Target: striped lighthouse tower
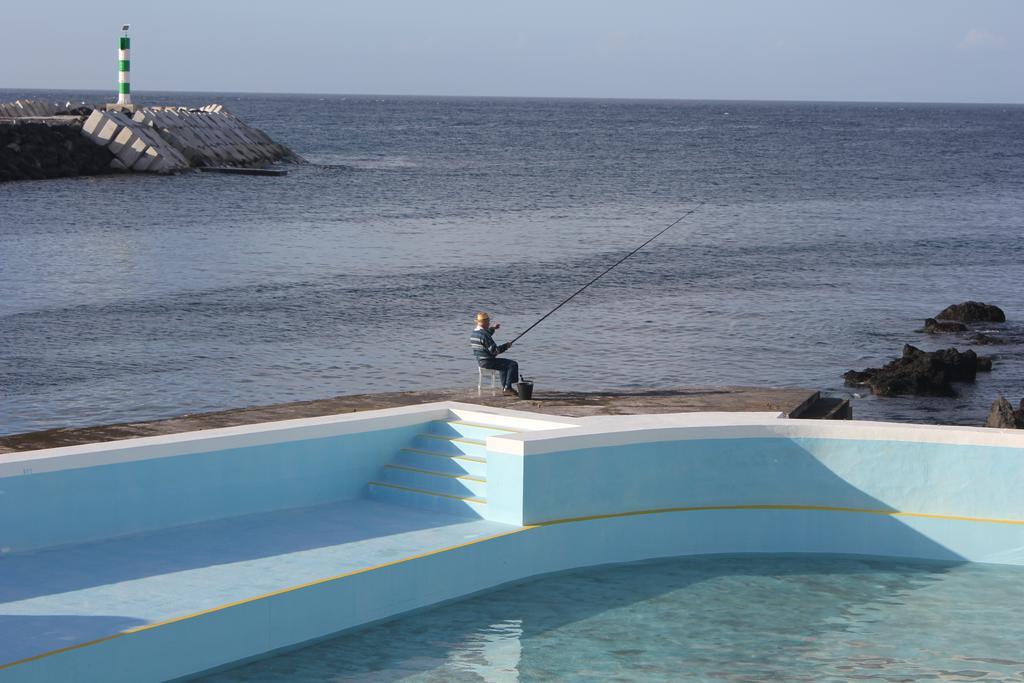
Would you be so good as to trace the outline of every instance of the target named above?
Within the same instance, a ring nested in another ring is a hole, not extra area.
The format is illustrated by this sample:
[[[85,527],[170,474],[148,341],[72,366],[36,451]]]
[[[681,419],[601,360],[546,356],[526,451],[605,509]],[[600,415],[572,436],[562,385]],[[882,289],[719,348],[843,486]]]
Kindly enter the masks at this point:
[[[119,87],[117,104],[122,105],[131,105],[130,64],[130,39],[128,35],[129,25],[125,24],[122,28],[124,35],[119,38]]]

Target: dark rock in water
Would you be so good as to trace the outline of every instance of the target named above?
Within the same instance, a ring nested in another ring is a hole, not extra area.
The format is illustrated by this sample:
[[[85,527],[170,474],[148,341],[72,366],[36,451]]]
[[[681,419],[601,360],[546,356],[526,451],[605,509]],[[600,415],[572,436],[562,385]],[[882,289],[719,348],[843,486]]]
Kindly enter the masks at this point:
[[[939,321],[934,318],[927,318],[925,321],[923,331],[927,333],[942,333],[963,332],[968,330],[967,326],[961,322],[951,321]]]
[[[999,397],[992,405],[989,414],[985,423],[985,427],[1002,428],[1016,428],[1016,424],[1014,416],[1014,411],[1010,402],[1003,397]]]
[[[987,427],[1011,429],[1024,429],[1024,400],[1021,401],[1021,406],[1018,410],[1014,410],[1008,400],[1001,396],[993,403],[985,425]]]
[[[973,350],[961,352],[954,348],[931,352],[927,352],[905,344],[902,357],[892,361],[881,368],[869,368],[861,372],[850,371],[842,375],[848,386],[869,386],[874,394],[882,396],[911,395],[956,396],[951,382],[973,382],[977,372],[991,369],[991,358],[980,359]]]
[[[970,343],[977,345],[996,345],[1007,344],[1006,340],[988,335],[983,333],[976,333],[969,339]]]
[[[954,320],[964,322],[1006,322],[1005,314],[998,306],[972,301],[968,301],[963,303],[952,305],[940,312],[935,318],[946,320]]]
[[[948,369],[951,381],[968,382],[973,382],[978,371],[991,371],[991,358],[981,358],[972,350],[961,352],[955,348],[951,348],[930,352],[926,352],[908,344],[904,346],[902,360],[919,360],[923,362],[931,360],[936,360]]]

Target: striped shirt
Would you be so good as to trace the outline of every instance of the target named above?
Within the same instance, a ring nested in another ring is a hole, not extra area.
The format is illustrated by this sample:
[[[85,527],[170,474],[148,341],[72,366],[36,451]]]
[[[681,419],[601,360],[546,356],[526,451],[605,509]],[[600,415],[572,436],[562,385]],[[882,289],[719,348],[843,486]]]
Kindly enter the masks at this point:
[[[470,338],[470,346],[478,363],[481,366],[509,348],[506,344],[500,345],[496,345],[492,336],[495,328],[487,328],[477,327],[472,332]]]

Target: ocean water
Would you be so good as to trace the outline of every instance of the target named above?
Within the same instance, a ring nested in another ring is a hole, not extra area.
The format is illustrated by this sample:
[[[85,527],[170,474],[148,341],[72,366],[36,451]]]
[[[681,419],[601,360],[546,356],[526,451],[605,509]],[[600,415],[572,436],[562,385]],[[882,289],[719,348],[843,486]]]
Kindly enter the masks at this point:
[[[852,397],[857,418],[980,425],[995,397],[1024,398],[1024,242],[1024,106],[567,100],[342,96],[287,96],[139,93],[140,103],[223,104],[313,162],[280,179],[207,175],[107,177],[0,184],[0,434],[134,420],[351,393],[474,385],[476,375],[466,341],[475,310],[490,310],[507,340],[581,285],[701,200],[703,207],[535,329],[512,352],[541,391],[732,385],[807,387]],[[877,399],[843,387],[842,372],[885,363],[910,342],[928,349],[965,345],[961,338],[927,336],[915,330],[947,305],[971,298],[1003,306],[1010,322],[989,329],[1014,343],[976,350],[997,355],[993,371],[955,398]],[[0,91],[0,98],[106,99],[108,93]]]
[[[202,679],[205,683],[452,681],[765,681],[1007,681],[1024,679],[1024,655],[1021,650],[1020,612],[1024,604],[1024,567],[969,564],[959,565],[857,558],[757,555],[742,557],[703,557],[590,569],[543,578],[356,631],[319,644]]]

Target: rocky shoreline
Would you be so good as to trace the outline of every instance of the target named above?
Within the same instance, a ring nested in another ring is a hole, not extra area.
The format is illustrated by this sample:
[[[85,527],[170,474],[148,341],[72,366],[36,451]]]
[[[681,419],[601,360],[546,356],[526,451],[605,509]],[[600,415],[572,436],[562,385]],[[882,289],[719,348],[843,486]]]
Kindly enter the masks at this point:
[[[867,368],[861,371],[851,370],[842,375],[847,386],[868,387],[875,395],[884,397],[909,395],[918,396],[953,397],[958,395],[955,383],[973,383],[978,372],[991,372],[993,357],[978,355],[972,348],[962,351],[954,347],[929,352],[905,343],[901,356],[878,368]],[[930,334],[961,335],[967,344],[988,346],[1006,344],[1007,340],[972,328],[972,324],[987,323],[986,330],[991,331],[990,324],[1006,323],[1005,313],[997,306],[974,301],[967,301],[946,308],[934,317],[925,319],[923,328],[918,331]],[[986,425],[991,427],[1024,429],[1024,400],[1016,411],[1004,397],[999,397],[993,404]]]

